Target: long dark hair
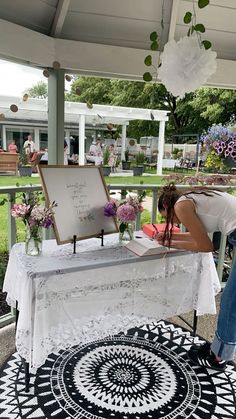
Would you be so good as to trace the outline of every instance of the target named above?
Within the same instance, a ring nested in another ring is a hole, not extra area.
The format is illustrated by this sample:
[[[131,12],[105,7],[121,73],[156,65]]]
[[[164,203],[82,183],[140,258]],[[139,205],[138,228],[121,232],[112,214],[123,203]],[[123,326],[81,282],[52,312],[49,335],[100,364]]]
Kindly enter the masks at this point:
[[[191,194],[200,194],[211,197],[215,194],[219,194],[220,190],[201,186],[195,187],[186,191],[181,191],[177,189],[174,183],[170,183],[162,188],[161,193],[159,197],[158,204],[158,212],[166,210],[166,225],[163,236],[162,243],[164,244],[167,239],[169,248],[170,246],[171,240],[174,226],[173,223],[175,213],[174,212],[174,206],[178,199],[182,196],[187,196]],[[194,197],[190,196],[192,197],[188,197],[195,202]]]

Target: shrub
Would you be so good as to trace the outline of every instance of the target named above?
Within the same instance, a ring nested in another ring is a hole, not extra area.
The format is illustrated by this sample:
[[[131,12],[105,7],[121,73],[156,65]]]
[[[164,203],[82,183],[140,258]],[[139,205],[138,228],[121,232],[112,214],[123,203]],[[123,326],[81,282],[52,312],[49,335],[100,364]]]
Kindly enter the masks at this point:
[[[110,155],[109,149],[110,148],[106,147],[103,154],[103,166],[108,166],[109,157]]]
[[[135,162],[137,166],[142,165],[145,161],[145,154],[142,152],[138,152],[135,157]]]

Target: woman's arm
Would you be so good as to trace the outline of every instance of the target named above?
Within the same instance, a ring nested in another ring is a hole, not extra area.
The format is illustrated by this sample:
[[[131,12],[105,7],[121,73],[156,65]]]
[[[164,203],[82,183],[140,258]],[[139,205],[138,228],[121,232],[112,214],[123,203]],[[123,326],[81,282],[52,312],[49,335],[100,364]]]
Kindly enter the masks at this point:
[[[186,200],[175,204],[174,210],[177,218],[187,229],[193,241],[188,242],[180,240],[174,240],[171,242],[171,246],[182,249],[197,251],[202,252],[209,252],[213,251],[213,244],[209,238],[208,234],[198,216],[197,216],[193,202]]]

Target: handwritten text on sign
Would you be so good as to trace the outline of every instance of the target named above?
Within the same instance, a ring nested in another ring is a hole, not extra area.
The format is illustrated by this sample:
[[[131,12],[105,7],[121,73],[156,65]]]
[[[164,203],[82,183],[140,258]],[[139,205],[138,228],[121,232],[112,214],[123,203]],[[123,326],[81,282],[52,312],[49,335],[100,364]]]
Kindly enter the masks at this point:
[[[67,189],[70,191],[72,203],[73,203],[73,207],[76,211],[78,218],[80,222],[87,221],[94,221],[94,216],[92,212],[92,210],[88,193],[87,194],[88,189],[86,181],[82,181],[84,182],[78,182],[66,184]]]

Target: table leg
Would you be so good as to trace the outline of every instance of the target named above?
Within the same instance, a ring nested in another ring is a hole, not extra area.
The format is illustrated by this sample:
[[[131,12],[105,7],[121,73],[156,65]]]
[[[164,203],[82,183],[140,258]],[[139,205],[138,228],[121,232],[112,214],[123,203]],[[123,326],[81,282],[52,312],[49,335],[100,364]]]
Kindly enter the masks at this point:
[[[18,301],[16,301],[15,316],[15,334],[16,332],[18,322],[19,314],[18,305]]]
[[[29,391],[30,378],[29,367],[29,363],[27,362],[23,359],[23,362],[25,374],[25,392],[28,393]]]
[[[194,310],[193,315],[193,323],[192,325],[185,319],[181,316],[179,315],[178,317],[186,324],[192,329],[194,337],[195,336],[196,336],[197,325],[198,317],[197,319],[197,314],[196,310]]]
[[[197,324],[198,319],[197,318],[197,314],[196,310],[194,310],[193,323],[193,335],[196,336]]]
[[[29,367],[29,363],[24,360],[26,359],[22,358],[23,366],[24,366],[25,376],[25,392],[28,393],[29,391],[30,378]],[[19,313],[18,307],[18,303],[16,300],[16,304],[15,321],[15,333],[16,333],[18,321]]]

